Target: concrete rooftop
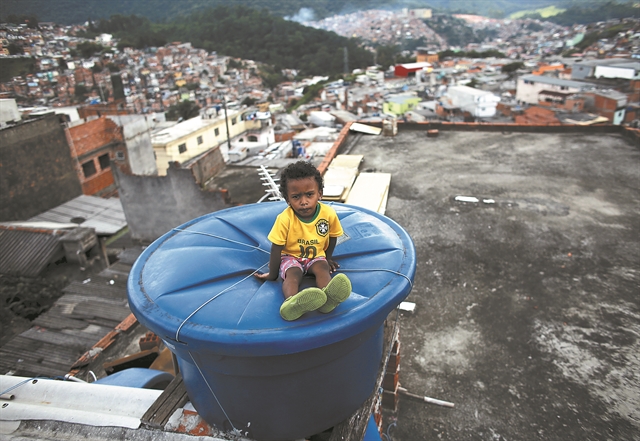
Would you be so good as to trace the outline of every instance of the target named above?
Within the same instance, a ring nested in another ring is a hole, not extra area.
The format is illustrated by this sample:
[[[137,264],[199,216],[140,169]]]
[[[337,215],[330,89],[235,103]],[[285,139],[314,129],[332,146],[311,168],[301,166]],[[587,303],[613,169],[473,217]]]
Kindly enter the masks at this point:
[[[638,440],[640,425],[640,148],[617,134],[562,134],[440,131],[438,138],[427,138],[425,131],[400,130],[396,137],[363,136],[346,141],[351,154],[364,154],[363,170],[371,169],[392,174],[386,215],[401,224],[413,238],[419,258],[414,289],[407,300],[416,303],[415,313],[403,313],[399,319],[401,347],[400,384],[410,392],[456,403],[453,409],[431,405],[401,395],[397,413],[385,412],[385,427],[397,417],[397,424],[387,429],[393,441],[434,440]],[[228,167],[221,179],[228,183],[231,199],[242,194],[232,186],[240,181],[240,170]],[[253,195],[240,202],[254,202],[261,196],[259,182]],[[458,201],[457,196],[476,197],[478,202]],[[251,184],[253,170],[243,178]]]

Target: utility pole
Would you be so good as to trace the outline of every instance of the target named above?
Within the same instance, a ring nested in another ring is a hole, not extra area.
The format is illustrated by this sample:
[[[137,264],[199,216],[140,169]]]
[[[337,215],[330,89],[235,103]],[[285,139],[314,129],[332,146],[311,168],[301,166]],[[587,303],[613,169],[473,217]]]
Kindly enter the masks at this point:
[[[227,135],[227,142],[229,151],[231,150],[230,137],[227,108],[226,103],[226,99],[224,94],[222,98],[223,104],[225,118],[225,122]]]
[[[344,74],[347,75],[349,74],[348,54],[348,49],[345,45],[343,49],[344,65]]]

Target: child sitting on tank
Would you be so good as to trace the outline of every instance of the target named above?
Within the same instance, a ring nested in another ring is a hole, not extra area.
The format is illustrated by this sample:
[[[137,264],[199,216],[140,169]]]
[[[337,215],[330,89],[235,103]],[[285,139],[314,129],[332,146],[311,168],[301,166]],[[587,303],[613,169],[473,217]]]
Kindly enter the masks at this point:
[[[282,290],[285,299],[280,308],[282,318],[289,321],[297,319],[307,312],[316,310],[322,313],[329,313],[349,297],[351,290],[351,283],[348,277],[342,273],[331,276],[340,267],[332,258],[338,237],[343,234],[342,226],[334,209],[320,201],[323,194],[323,179],[318,169],[308,161],[299,161],[288,165],[282,172],[280,179],[280,191],[288,205],[277,217],[268,237],[271,247],[268,273],[255,273],[257,279],[275,281],[279,276],[283,279]],[[316,286],[300,290],[300,285],[306,273],[315,276]]]

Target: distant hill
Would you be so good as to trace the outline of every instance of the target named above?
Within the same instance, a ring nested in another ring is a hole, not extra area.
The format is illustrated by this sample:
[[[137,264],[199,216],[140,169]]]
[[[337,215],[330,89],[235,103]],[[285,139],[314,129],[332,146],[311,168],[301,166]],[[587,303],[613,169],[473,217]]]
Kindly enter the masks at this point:
[[[437,12],[454,12],[476,14],[500,18],[522,10],[533,10],[550,6],[566,9],[572,6],[587,8],[604,4],[607,0],[460,0],[453,1],[447,0],[182,0],[178,1],[174,0],[1,0],[0,19],[4,21],[11,15],[28,15],[35,16],[41,21],[65,24],[77,24],[109,17],[116,14],[145,16],[154,22],[167,22],[181,16],[188,16],[194,12],[217,6],[234,6],[241,5],[258,9],[266,9],[276,16],[294,18],[319,19],[332,15],[347,13],[369,9],[430,8]]]
[[[373,54],[360,46],[359,41],[340,36],[335,33],[313,28],[272,15],[268,11],[239,6],[232,7],[218,6],[176,18],[168,23],[151,23],[146,17],[115,15],[107,20],[102,20],[95,26],[90,26],[86,34],[87,38],[102,33],[112,34],[119,40],[118,47],[135,47],[140,49],[151,46],[162,46],[171,41],[191,42],[192,46],[225,55],[257,61],[273,66],[273,74],[285,68],[297,69],[304,75],[339,75],[345,71],[345,51],[348,56],[348,65],[350,69],[367,67],[373,63]]]

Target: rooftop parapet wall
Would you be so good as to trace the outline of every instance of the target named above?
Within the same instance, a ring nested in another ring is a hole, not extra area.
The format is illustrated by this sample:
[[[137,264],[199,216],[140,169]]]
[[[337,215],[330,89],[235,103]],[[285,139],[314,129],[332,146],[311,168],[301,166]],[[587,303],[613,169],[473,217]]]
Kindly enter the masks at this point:
[[[398,120],[398,130],[414,130],[425,131],[425,137],[428,130],[456,131],[478,131],[489,132],[493,131],[531,133],[537,132],[542,133],[592,133],[596,134],[609,133],[618,133],[640,148],[640,129],[617,125],[597,125],[589,126],[560,124],[542,125],[532,125],[493,123],[467,123],[433,122],[405,123]],[[344,150],[352,122],[348,122],[342,129],[337,139],[317,168],[324,174],[335,156],[340,152]],[[382,123],[361,122],[365,124],[382,128]]]

